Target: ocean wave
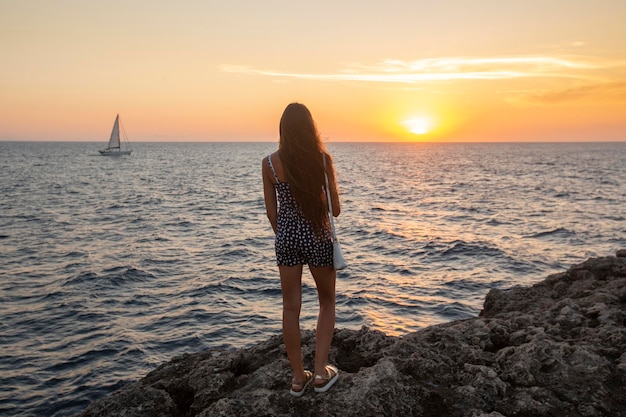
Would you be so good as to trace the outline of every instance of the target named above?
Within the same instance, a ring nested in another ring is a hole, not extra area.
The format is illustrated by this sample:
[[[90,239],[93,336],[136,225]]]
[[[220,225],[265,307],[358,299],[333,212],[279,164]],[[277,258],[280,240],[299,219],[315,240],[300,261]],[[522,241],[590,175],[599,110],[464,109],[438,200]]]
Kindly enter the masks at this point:
[[[535,233],[531,235],[524,236],[524,238],[531,238],[529,239],[538,238],[542,238],[553,237],[564,238],[569,237],[576,236],[576,232],[569,230],[565,228],[556,228],[556,229]]]
[[[453,257],[462,256],[466,256],[471,257],[475,256],[488,257],[495,257],[502,256],[504,251],[487,243],[481,242],[476,243],[461,241],[455,241],[450,244],[451,246],[441,252],[442,256],[446,257],[455,256]]]
[[[478,312],[476,308],[470,305],[464,303],[458,302],[453,302],[440,305],[433,311],[439,316],[447,320],[456,320],[468,318],[474,316],[476,316]]]

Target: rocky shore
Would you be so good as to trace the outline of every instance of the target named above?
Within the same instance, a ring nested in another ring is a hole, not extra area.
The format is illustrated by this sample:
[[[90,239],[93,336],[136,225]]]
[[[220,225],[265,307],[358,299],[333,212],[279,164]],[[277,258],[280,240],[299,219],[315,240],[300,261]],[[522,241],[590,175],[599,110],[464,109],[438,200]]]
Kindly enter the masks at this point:
[[[317,394],[311,389],[300,399],[289,395],[290,370],[281,337],[277,336],[251,347],[234,351],[214,350],[178,357],[159,367],[140,380],[90,405],[80,417],[237,416],[339,416],[343,417],[396,416],[465,416],[469,417],[530,416],[626,416],[626,250],[619,250],[614,257],[593,258],[564,272],[552,275],[536,285],[505,290],[491,289],[479,317],[433,326],[399,337],[390,337],[375,330],[336,330],[330,359],[341,371],[339,382],[327,393]],[[314,333],[309,330],[302,335],[305,364],[312,365],[314,352]]]

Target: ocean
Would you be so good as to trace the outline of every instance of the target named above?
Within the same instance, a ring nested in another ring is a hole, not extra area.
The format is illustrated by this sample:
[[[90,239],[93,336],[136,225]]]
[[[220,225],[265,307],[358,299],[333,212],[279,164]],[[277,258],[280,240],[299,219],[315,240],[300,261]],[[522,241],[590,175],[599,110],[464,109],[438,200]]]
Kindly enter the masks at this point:
[[[135,143],[131,157],[111,158],[98,155],[99,143],[0,142],[0,316],[0,414],[8,416],[69,416],[83,411],[90,403],[135,380],[175,356],[211,348],[241,348],[280,333],[281,296],[273,246],[273,234],[264,210],[261,177],[261,159],[276,148],[276,143]],[[591,257],[613,255],[617,249],[626,248],[626,143],[475,143],[469,144],[327,143],[335,161],[343,209],[336,226],[349,267],[337,274],[337,327],[357,329],[364,325],[397,336],[431,325],[478,315],[488,289],[532,284]],[[308,271],[303,278],[302,329],[314,329],[317,311],[315,287]]]

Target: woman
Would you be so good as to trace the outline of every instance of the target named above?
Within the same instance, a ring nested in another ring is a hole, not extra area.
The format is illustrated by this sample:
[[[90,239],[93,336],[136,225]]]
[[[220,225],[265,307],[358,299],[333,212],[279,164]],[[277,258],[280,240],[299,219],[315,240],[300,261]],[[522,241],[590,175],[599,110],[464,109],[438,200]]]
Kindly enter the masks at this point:
[[[324,147],[311,114],[303,104],[293,103],[287,106],[280,120],[279,131],[280,136],[279,149],[263,160],[262,169],[266,212],[275,234],[275,248],[281,283],[283,302],[283,335],[288,357],[293,371],[291,394],[300,398],[309,384],[313,383],[316,392],[324,392],[331,388],[338,378],[338,369],[327,363],[335,324],[335,285],[336,275],[333,266],[333,253],[328,214],[328,206],[324,187],[325,181],[324,172],[328,177],[334,217],[341,213],[332,159]],[[302,296],[301,282],[304,263],[308,265],[316,284],[320,306],[316,331],[316,344],[314,374],[304,369],[301,351],[301,337],[299,321]]]

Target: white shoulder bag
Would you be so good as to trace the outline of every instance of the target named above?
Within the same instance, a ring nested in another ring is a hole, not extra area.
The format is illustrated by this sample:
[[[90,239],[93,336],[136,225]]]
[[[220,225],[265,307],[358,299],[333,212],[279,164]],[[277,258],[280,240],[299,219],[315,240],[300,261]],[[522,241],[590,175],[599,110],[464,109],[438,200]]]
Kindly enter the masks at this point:
[[[325,182],[326,194],[328,203],[331,231],[333,246],[333,266],[335,270],[341,270],[347,267],[347,264],[342,253],[340,245],[336,235],[332,205],[328,179],[326,172],[325,154],[323,156]]]

